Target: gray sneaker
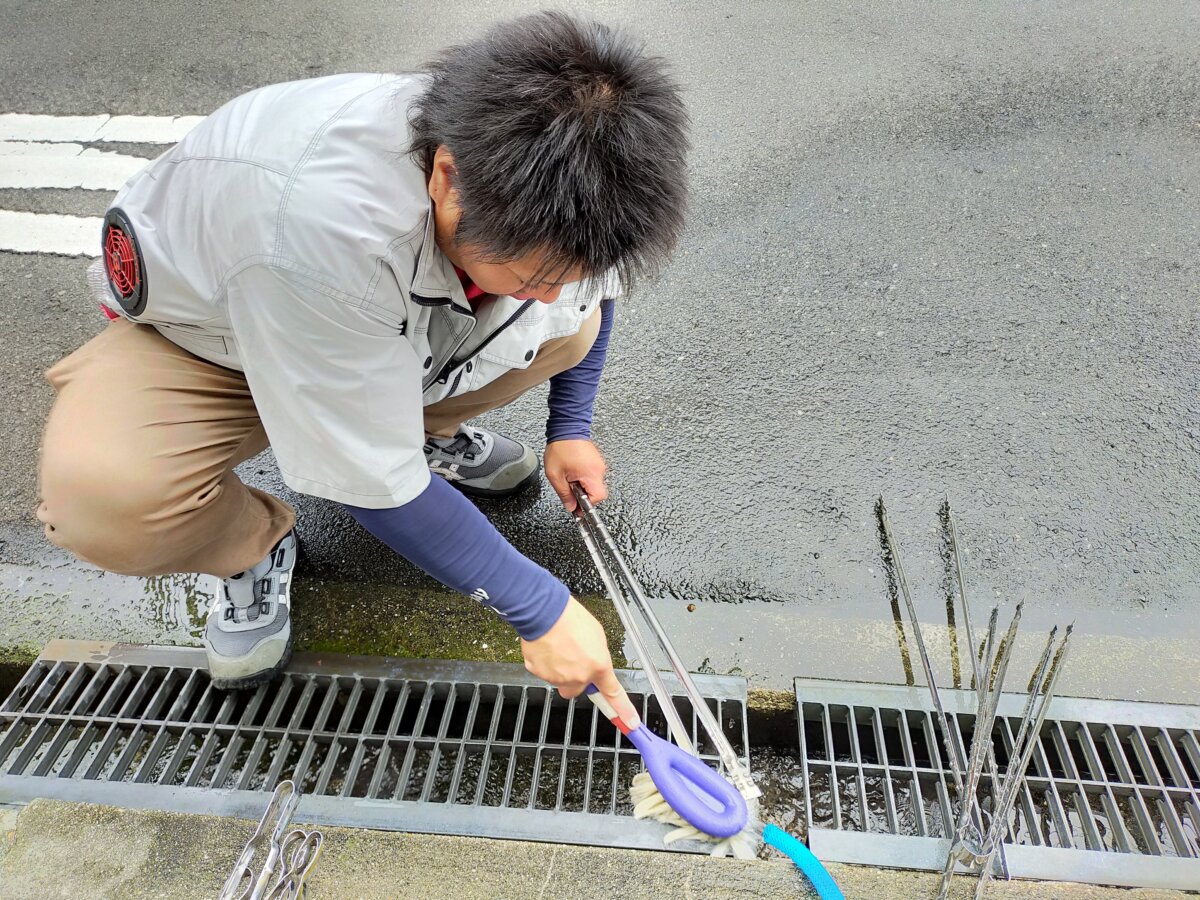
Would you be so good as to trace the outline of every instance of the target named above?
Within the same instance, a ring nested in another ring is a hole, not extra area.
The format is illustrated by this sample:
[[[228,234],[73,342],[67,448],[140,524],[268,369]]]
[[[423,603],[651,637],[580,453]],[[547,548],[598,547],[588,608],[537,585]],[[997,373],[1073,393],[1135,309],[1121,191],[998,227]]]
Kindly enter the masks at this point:
[[[286,664],[291,654],[290,593],[291,577],[297,555],[297,539],[293,529],[280,540],[264,560],[245,572],[224,579],[220,595],[209,612],[203,638],[212,683],[217,689],[234,690],[251,688],[271,680]]]
[[[529,446],[500,434],[468,426],[461,426],[453,438],[428,438],[424,446],[424,452],[431,472],[441,477],[466,494],[485,497],[498,497],[514,494],[533,484],[538,478],[538,459],[534,450]]]

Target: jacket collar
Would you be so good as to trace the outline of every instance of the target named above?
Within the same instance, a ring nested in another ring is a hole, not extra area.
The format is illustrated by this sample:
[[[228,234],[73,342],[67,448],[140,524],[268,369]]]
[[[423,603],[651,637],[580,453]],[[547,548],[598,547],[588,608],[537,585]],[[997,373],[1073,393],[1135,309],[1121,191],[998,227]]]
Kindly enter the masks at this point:
[[[427,301],[443,301],[448,299],[456,306],[469,313],[471,309],[452,263],[438,248],[435,236],[435,220],[431,201],[427,201],[427,206],[424,237],[411,287],[411,293]]]

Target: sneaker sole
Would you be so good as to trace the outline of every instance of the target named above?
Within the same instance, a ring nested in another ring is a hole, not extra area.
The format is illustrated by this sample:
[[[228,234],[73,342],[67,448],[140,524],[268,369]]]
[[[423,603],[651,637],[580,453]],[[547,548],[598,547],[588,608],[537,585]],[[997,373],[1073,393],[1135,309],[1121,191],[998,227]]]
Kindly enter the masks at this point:
[[[478,487],[459,481],[448,481],[451,485],[461,492],[469,496],[484,498],[496,498],[510,496],[520,493],[530,488],[538,479],[540,470],[536,466],[523,480],[508,488],[500,489]]]
[[[292,635],[289,622],[288,634],[282,654],[278,657],[277,661],[269,665],[264,661],[257,664],[261,668],[256,668],[255,657],[264,657],[269,659],[272,654],[265,652],[276,648],[278,641],[265,642],[246,657],[235,660],[219,657],[214,668],[214,658],[210,655],[208,659],[210,680],[215,689],[228,691],[251,689],[270,682],[279,677],[291,658],[293,647]],[[248,667],[252,668],[250,674],[219,674],[223,668],[227,673],[231,668],[243,670]]]

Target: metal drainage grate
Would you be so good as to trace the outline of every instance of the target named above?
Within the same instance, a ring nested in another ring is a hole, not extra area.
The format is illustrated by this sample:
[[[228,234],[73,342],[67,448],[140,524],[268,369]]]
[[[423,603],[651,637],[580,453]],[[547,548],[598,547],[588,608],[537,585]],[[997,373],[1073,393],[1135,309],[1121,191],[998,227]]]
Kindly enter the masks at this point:
[[[1200,708],[1157,704],[1054,698],[1017,803],[1005,850],[1011,876],[1117,885],[1193,889],[1200,885]],[[934,722],[926,688],[795,679],[805,786],[805,817],[811,847],[820,859],[940,871],[945,863],[952,831],[952,780]],[[992,737],[1000,769],[1006,766],[1025,695],[1003,696]],[[970,691],[941,691],[955,738],[967,758],[976,698]],[[979,796],[986,797],[991,789],[986,778]]]
[[[304,794],[295,820],[315,823],[629,847],[662,848],[663,826],[632,820],[628,784],[641,767],[638,754],[586,700],[568,702],[516,665],[298,654],[282,680],[253,692],[224,692],[211,688],[200,649],[57,641],[50,644],[0,707],[0,802],[25,802],[36,797],[257,818],[278,781],[292,778]],[[700,676],[696,680],[740,755],[747,754],[745,683],[741,678]],[[646,685],[639,671],[619,674],[653,729],[666,734],[660,711],[646,703]],[[685,698],[678,705],[703,755],[716,760]]]

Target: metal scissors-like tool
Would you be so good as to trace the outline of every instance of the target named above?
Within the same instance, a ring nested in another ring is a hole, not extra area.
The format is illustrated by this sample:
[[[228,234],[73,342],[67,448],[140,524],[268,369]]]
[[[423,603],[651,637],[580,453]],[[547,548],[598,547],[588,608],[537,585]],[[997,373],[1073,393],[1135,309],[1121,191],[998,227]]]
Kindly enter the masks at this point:
[[[240,855],[219,896],[219,900],[291,900],[301,897],[305,882],[319,855],[323,839],[319,831],[287,830],[301,796],[293,782],[287,779],[277,786],[256,829]]]
[[[319,831],[306,831],[295,829],[287,834],[283,841],[280,855],[281,869],[279,876],[265,896],[265,900],[296,900],[303,895],[305,882],[314,867],[322,849],[323,837]]]

